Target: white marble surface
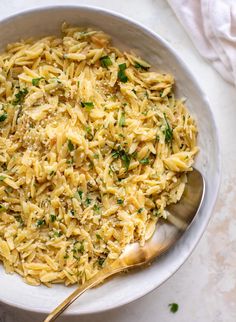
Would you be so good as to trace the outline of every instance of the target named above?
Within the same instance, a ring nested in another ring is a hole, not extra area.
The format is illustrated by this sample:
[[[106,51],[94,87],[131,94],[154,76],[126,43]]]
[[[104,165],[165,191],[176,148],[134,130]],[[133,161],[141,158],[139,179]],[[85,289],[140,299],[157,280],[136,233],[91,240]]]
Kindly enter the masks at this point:
[[[173,45],[192,70],[207,93],[219,128],[223,160],[223,168],[221,190],[212,218],[207,230],[196,249],[189,259],[176,274],[163,285],[147,296],[119,309],[100,314],[80,317],[62,318],[57,321],[73,322],[77,321],[88,322],[122,322],[152,322],[156,321],[169,322],[236,322],[236,213],[234,202],[236,195],[236,188],[234,184],[236,177],[236,146],[235,141],[236,129],[235,125],[236,117],[236,89],[223,81],[220,77],[198,54],[166,2],[162,0],[118,0],[82,0],[78,1],[40,0],[0,0],[0,18],[27,8],[37,7],[47,4],[89,4],[111,9],[131,17],[142,23],[161,35]],[[42,316],[14,309],[0,303],[0,322],[35,322],[42,321]],[[172,302],[178,302],[179,310],[175,315],[169,312],[168,305]]]

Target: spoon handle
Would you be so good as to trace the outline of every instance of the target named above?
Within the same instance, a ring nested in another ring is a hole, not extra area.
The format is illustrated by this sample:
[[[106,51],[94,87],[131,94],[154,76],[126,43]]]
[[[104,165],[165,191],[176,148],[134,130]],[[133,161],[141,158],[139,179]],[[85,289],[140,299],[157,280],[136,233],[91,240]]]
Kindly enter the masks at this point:
[[[44,321],[44,322],[48,322],[53,321],[72,303],[81,295],[87,290],[99,284],[107,278],[117,273],[122,271],[128,267],[124,263],[124,262],[118,259],[113,264],[108,266],[101,270],[93,277],[88,281],[83,284],[83,285],[79,287],[70,295],[59,305],[50,313]]]

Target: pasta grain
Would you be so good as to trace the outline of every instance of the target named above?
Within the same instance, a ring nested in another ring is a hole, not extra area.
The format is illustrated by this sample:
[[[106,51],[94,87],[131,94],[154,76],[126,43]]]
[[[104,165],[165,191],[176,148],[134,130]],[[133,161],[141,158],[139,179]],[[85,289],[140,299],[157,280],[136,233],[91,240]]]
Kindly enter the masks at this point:
[[[63,24],[61,37],[50,36],[39,39],[32,39],[11,44],[0,57],[0,250],[0,258],[7,272],[20,274],[26,282],[32,285],[59,283],[71,284],[84,282],[119,256],[127,244],[138,241],[141,245],[153,234],[158,217],[166,217],[165,205],[177,202],[181,197],[186,181],[186,173],[191,170],[197,150],[196,144],[197,128],[183,101],[175,98],[173,90],[174,76],[149,69],[150,65],[134,53],[121,52],[111,45],[110,37],[102,32],[88,28],[73,27]]]

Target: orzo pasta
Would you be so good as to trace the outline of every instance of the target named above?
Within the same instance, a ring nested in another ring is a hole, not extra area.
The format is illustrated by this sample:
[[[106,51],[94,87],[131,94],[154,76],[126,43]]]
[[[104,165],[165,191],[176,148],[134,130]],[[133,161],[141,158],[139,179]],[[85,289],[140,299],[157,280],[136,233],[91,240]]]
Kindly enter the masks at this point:
[[[70,27],[63,23],[61,37],[51,36],[36,40],[31,39],[8,45],[6,50],[0,57],[0,258],[7,272],[20,274],[26,282],[33,285],[57,283],[73,284],[82,283],[119,256],[127,244],[138,241],[142,244],[152,235],[158,218],[166,215],[165,210],[166,205],[177,202],[181,197],[186,181],[186,172],[191,171],[194,157],[198,150],[196,144],[197,128],[183,101],[175,98],[173,91],[174,76],[150,70],[150,65],[132,53],[122,52],[112,46],[109,37],[102,32],[87,28]]]

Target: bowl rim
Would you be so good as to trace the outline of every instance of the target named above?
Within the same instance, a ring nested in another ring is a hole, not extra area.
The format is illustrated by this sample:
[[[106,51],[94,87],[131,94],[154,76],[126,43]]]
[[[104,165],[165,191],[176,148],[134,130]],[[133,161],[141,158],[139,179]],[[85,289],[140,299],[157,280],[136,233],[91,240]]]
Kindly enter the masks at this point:
[[[140,290],[140,292],[133,295],[133,297],[127,300],[123,299],[119,303],[115,303],[105,308],[77,312],[74,310],[67,309],[63,314],[63,316],[75,316],[100,313],[112,310],[133,302],[152,292],[157,288],[163,284],[175,274],[182,266],[194,251],[207,227],[212,215],[219,191],[221,179],[222,161],[219,137],[219,132],[211,106],[206,95],[188,66],[179,55],[176,49],[174,49],[170,43],[148,27],[137,21],[136,20],[125,15],[112,10],[97,6],[90,5],[60,4],[56,4],[54,5],[49,5],[35,6],[29,9],[19,10],[14,13],[9,15],[4,18],[0,19],[0,24],[9,22],[20,16],[28,15],[49,10],[60,10],[67,9],[84,10],[92,12],[100,12],[109,16],[123,20],[137,28],[142,29],[145,33],[150,34],[153,38],[164,46],[177,59],[178,63],[185,71],[191,79],[194,86],[198,91],[202,97],[202,99],[207,107],[211,116],[212,126],[216,140],[215,142],[216,148],[217,158],[216,162],[218,170],[218,175],[216,179],[215,191],[211,198],[211,202],[206,212],[206,218],[203,227],[198,230],[197,236],[189,249],[187,255],[183,256],[179,265],[179,262],[169,276],[164,278],[162,282],[158,284],[150,285],[149,289]],[[3,303],[21,310],[43,314],[48,314],[49,310],[40,307],[36,308],[29,308],[25,305],[12,302],[9,300],[0,299],[0,303]]]

